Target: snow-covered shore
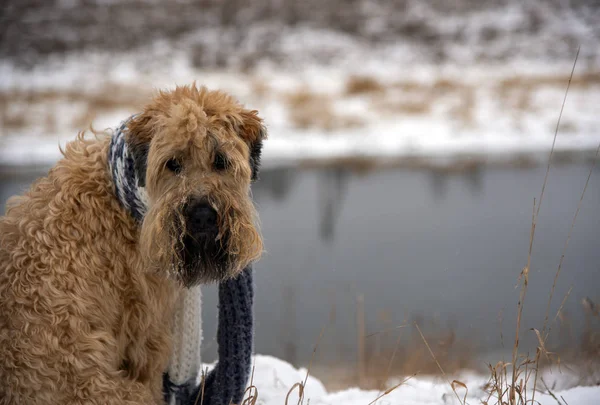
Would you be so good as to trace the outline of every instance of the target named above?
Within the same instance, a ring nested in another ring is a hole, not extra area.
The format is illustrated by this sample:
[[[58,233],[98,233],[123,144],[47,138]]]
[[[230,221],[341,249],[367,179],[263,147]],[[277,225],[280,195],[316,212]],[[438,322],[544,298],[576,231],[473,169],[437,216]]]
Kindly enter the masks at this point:
[[[0,95],[4,100],[0,117],[0,166],[50,165],[60,157],[58,145],[63,145],[91,123],[95,129],[113,128],[143,105],[157,88],[162,89],[193,82],[232,93],[249,107],[258,109],[265,120],[271,135],[263,151],[266,166],[282,165],[308,160],[352,159],[441,161],[451,164],[468,158],[485,162],[510,161],[546,154],[550,149],[570,70],[568,65],[518,65],[458,67],[425,65],[384,69],[385,63],[370,62],[355,68],[331,68],[307,66],[298,71],[287,71],[265,66],[250,73],[196,70],[183,55],[158,68],[143,72],[134,56],[120,55],[117,63],[106,64],[109,56],[100,53],[65,57],[26,71],[8,62],[0,63]],[[578,156],[594,151],[600,142],[600,117],[595,109],[600,99],[600,73],[582,66],[576,73],[568,95],[556,144],[556,150]]]
[[[337,392],[328,392],[322,383],[316,378],[309,376],[304,391],[305,403],[316,405],[367,405],[371,404],[408,405],[421,405],[458,404],[459,401],[448,382],[441,378],[415,376],[386,395],[374,390],[362,390],[358,388],[350,388]],[[271,356],[257,355],[254,359],[255,367],[253,384],[258,391],[258,404],[271,405],[284,405],[289,392],[295,384],[303,382],[306,377],[306,369],[297,369],[285,362]],[[541,405],[554,405],[558,402],[552,397],[561,398],[570,405],[590,405],[595,403],[600,396],[600,386],[588,387],[578,386],[553,390],[551,393],[536,393],[535,398]],[[489,398],[483,388],[488,378],[478,375],[466,373],[456,378],[467,386],[469,392],[455,384],[459,398],[465,403],[478,404]],[[296,387],[289,396],[288,403],[295,404],[298,400],[298,391]],[[398,384],[403,380],[391,379],[389,386]],[[489,403],[494,404],[494,400],[490,398]],[[530,391],[527,398],[531,398]]]

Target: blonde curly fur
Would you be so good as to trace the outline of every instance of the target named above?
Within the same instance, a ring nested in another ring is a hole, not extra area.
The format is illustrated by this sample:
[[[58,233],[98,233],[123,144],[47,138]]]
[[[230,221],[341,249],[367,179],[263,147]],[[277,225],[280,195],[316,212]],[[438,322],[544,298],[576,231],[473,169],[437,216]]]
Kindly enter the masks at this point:
[[[206,196],[217,212],[220,229],[228,233],[231,265],[224,277],[233,277],[262,254],[262,239],[256,223],[256,213],[249,195],[251,169],[249,161],[252,144],[265,138],[264,128],[255,111],[246,110],[226,94],[190,86],[159,94],[131,123],[128,142],[133,145],[146,145],[148,149],[146,185],[151,205],[140,227],[115,198],[114,186],[107,164],[109,136],[87,139],[81,134],[63,150],[64,157],[46,176],[33,184],[27,193],[9,200],[5,217],[0,218],[0,404],[74,404],[162,404],[162,375],[168,364],[170,352],[170,325],[174,305],[182,284],[178,277],[176,243],[180,237],[174,224],[181,223],[181,204],[194,196]],[[211,164],[216,146],[230,157],[231,166],[225,174],[211,171]],[[183,161],[184,172],[177,176],[165,170],[164,161],[175,156]]]

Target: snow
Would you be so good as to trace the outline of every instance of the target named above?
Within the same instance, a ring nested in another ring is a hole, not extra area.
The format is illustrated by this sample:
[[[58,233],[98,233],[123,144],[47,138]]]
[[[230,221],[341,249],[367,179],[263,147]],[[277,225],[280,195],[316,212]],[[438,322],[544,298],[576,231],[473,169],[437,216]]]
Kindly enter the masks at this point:
[[[478,404],[489,398],[482,388],[488,380],[483,376],[467,372],[455,378],[467,385],[468,391],[455,384],[457,395],[452,391],[450,384],[441,378],[418,376],[409,379],[396,389],[376,400],[382,393],[375,390],[363,390],[356,388],[350,388],[337,392],[328,392],[322,383],[314,377],[309,376],[305,388],[305,404],[320,405],[366,405],[373,404],[382,405],[386,404],[419,405],[459,404],[458,396],[462,402],[465,397],[467,404]],[[297,383],[303,382],[306,377],[306,369],[297,369],[282,360],[270,356],[256,355],[254,359],[254,371],[253,384],[258,392],[257,404],[270,405],[284,405],[289,391]],[[600,395],[600,386],[578,386],[553,391],[552,394],[558,398],[564,398],[564,402],[570,405],[589,405],[595,403]],[[550,394],[537,392],[534,399],[542,405],[555,405],[556,401]],[[289,395],[288,404],[296,404],[298,400],[298,387]],[[388,385],[392,387],[404,380],[392,379]],[[492,398],[488,403],[495,404]],[[213,365],[207,365],[209,370]],[[531,398],[530,391],[527,398]]]
[[[30,70],[23,70],[8,60],[0,62],[0,95],[4,94],[11,101],[0,114],[0,165],[51,165],[61,156],[57,145],[63,146],[85,128],[82,117],[93,115],[94,129],[114,128],[140,107],[115,103],[114,109],[103,107],[96,112],[85,100],[99,95],[108,100],[116,99],[133,92],[148,100],[153,89],[173,88],[177,84],[199,83],[231,93],[249,107],[258,109],[265,120],[270,136],[264,147],[265,166],[283,165],[305,160],[323,160],[339,158],[360,158],[398,160],[413,158],[429,161],[443,160],[450,163],[473,158],[485,161],[506,161],[527,155],[537,156],[549,152],[571,66],[563,61],[554,64],[507,62],[500,65],[402,64],[403,50],[395,47],[388,53],[364,61],[326,66],[308,63],[297,69],[285,69],[265,63],[249,72],[226,70],[200,70],[194,67],[185,52],[171,49],[172,56],[158,65],[145,66],[139,59],[145,49],[116,57],[99,51],[54,58]],[[595,107],[600,101],[600,83],[595,75],[587,84],[571,86],[555,147],[557,151],[579,154],[593,152],[600,142],[600,118]],[[313,30],[295,32],[282,42],[295,55],[294,46],[306,47],[324,38],[342,48],[354,46],[341,36],[331,37]],[[381,85],[382,90],[374,93],[351,94],[346,91],[348,81],[357,75],[365,75]],[[12,115],[25,117],[25,124],[20,127],[4,125],[4,116]],[[307,125],[295,121],[294,114],[304,108],[303,116],[316,121]],[[305,104],[295,105],[289,100],[299,94],[307,94]],[[158,53],[165,45],[158,42],[148,46],[147,52]],[[582,65],[574,75],[598,74]],[[36,94],[50,94],[50,99],[35,98]],[[507,90],[503,86],[509,80],[517,80]],[[440,83],[450,87],[435,90]],[[13,98],[11,94],[20,94],[23,99]],[[548,78],[555,83],[544,84]]]

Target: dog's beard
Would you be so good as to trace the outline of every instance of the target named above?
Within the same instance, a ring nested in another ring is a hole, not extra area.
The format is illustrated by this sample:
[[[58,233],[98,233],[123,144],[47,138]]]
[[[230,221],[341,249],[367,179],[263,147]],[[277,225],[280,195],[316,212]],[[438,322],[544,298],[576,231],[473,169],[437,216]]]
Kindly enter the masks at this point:
[[[256,213],[251,201],[234,194],[221,195],[219,199],[209,200],[219,214],[217,230],[210,232],[198,232],[187,227],[188,220],[184,213],[184,207],[189,198],[173,193],[166,193],[151,206],[143,221],[140,236],[140,252],[149,271],[165,274],[169,278],[187,287],[203,283],[219,282],[236,276],[249,264],[259,258],[262,252],[262,239],[255,218]]]
[[[210,233],[195,235],[186,234],[178,240],[177,276],[185,287],[191,287],[203,283],[207,283],[221,281],[229,277],[231,269],[231,261],[227,252],[228,238],[224,235],[217,240],[217,235]]]

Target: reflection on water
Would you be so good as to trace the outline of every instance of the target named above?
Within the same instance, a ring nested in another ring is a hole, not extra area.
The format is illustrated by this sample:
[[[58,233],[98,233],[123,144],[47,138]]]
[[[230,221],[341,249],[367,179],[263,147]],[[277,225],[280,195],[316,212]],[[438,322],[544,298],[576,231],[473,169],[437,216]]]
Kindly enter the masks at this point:
[[[316,361],[353,361],[357,344],[357,296],[363,295],[367,334],[399,325],[407,321],[431,322],[456,330],[457,338],[468,336],[476,340],[474,347],[484,352],[499,349],[501,332],[507,341],[513,336],[518,292],[514,287],[527,258],[532,202],[539,193],[546,169],[495,169],[482,167],[458,174],[434,170],[387,170],[358,174],[342,168],[304,169],[288,168],[264,172],[252,190],[260,213],[266,248],[265,256],[256,266],[256,351],[280,356],[299,363],[307,363],[322,327],[328,324]],[[552,281],[588,170],[585,165],[557,166],[551,172],[536,234],[529,289],[522,322],[524,329],[541,326]],[[554,315],[568,287],[574,286],[563,311],[564,322],[556,326],[557,334],[563,341],[571,341],[580,334],[584,323],[581,300],[588,296],[597,303],[600,278],[600,217],[599,213],[600,189],[596,172],[589,186],[563,266],[552,310]],[[216,330],[216,288],[208,286],[204,297],[205,360],[213,358],[217,347],[211,339]],[[0,200],[21,191],[34,177],[5,177],[0,178]],[[533,333],[524,332],[526,344],[534,344]]]
[[[431,188],[433,197],[436,202],[442,202],[446,196],[448,188],[448,183],[456,176],[444,170],[430,170]],[[483,187],[482,180],[483,169],[479,166],[475,166],[469,170],[461,173],[460,178],[466,184],[466,189],[471,195],[475,197],[481,192]]]
[[[266,172],[256,185],[254,195],[260,210],[267,252],[257,267],[257,350],[304,362],[308,360],[322,326],[331,322],[322,345],[322,357],[351,358],[357,346],[356,297],[364,293],[368,333],[408,321],[429,322],[458,331],[456,335],[476,338],[475,347],[483,351],[499,349],[501,332],[508,348],[513,335],[518,291],[514,287],[527,257],[532,201],[539,193],[546,169],[494,169],[475,167],[464,173],[451,173],[439,170],[392,170],[358,174],[339,168]],[[552,280],[588,170],[585,166],[572,165],[552,168],[534,247],[533,268],[523,323],[528,328],[541,326]],[[570,284],[574,287],[564,310],[575,336],[582,330],[583,314],[580,302],[587,295],[596,300],[600,251],[597,247],[600,221],[597,210],[600,197],[597,184],[589,188],[569,249],[552,310],[554,314]],[[280,191],[282,177],[288,182],[287,193],[274,199],[274,188]],[[533,344],[534,336],[526,336],[523,342]]]
[[[345,170],[338,168],[323,169],[319,178],[319,183],[318,192],[320,200],[319,205],[321,211],[319,218],[320,239],[326,242],[331,242],[334,237],[335,225],[341,211],[341,207],[343,203],[349,177],[349,173]]]

